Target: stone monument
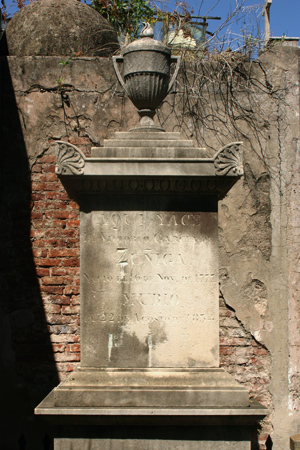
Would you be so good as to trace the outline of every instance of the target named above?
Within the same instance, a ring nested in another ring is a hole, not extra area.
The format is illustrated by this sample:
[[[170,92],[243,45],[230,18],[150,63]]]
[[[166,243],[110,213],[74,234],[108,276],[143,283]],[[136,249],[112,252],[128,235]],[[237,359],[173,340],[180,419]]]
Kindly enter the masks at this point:
[[[172,58],[168,48],[154,40],[150,30],[146,27],[144,37],[125,48],[122,55],[113,60],[120,83],[139,110],[140,126],[128,132],[117,132],[114,139],[105,140],[103,147],[92,148],[92,158],[86,158],[79,149],[65,142],[58,142],[56,171],[68,192],[80,204],[81,264],[81,366],[46,397],[35,411],[56,424],[55,450],[110,449],[128,448],[136,450],[142,447],[151,450],[165,448],[250,450],[251,432],[256,422],[266,415],[266,409],[256,403],[249,403],[248,392],[219,366],[219,341],[218,222],[218,202],[243,174],[241,143],[232,143],[218,151],[213,158],[206,158],[204,149],[195,148],[191,141],[182,139],[179,133],[164,131],[152,121],[156,109],[170,90],[178,70],[179,58]],[[170,63],[177,61],[174,77],[170,78]],[[124,81],[119,71],[118,62],[124,63]]]

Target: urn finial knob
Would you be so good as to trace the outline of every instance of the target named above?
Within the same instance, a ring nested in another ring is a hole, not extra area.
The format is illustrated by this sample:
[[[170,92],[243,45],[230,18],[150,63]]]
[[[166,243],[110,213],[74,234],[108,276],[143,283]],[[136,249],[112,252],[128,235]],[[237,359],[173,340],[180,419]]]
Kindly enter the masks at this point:
[[[140,35],[141,38],[148,37],[148,38],[152,38],[154,37],[154,33],[153,29],[149,23],[147,22],[143,22],[144,27],[141,32]]]

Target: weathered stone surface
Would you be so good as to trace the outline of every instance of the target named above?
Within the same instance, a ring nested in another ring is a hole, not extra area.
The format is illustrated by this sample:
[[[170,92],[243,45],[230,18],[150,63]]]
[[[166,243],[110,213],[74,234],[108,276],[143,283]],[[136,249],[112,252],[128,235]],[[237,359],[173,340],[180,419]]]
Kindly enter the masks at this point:
[[[231,450],[250,450],[250,429],[246,435],[241,433],[237,433],[240,439],[235,438],[234,433],[230,434],[226,433],[226,438],[223,433],[219,433],[217,438],[215,428],[208,434],[206,429],[206,433],[202,429],[202,436],[206,434],[206,439],[200,440],[196,438],[200,436],[200,431],[196,434],[185,431],[179,439],[175,431],[169,432],[169,439],[164,436],[158,436],[152,430],[152,437],[150,432],[146,433],[143,429],[144,434],[149,435],[148,439],[142,438],[142,435],[138,435],[136,438],[126,439],[125,437],[112,439],[111,437],[104,439],[97,439],[93,438],[89,439],[81,438],[76,439],[64,438],[55,440],[55,450],[80,450],[88,446],[90,450],[111,449],[127,449],[129,445],[131,450],[139,450],[142,445],[145,450],[157,450],[161,449],[166,450],[170,448],[177,450],[183,449],[186,450],[194,450],[198,449],[203,450]],[[155,440],[152,438],[154,433]]]
[[[251,427],[239,426],[228,428],[220,426],[216,427],[198,427],[200,426],[184,427],[180,426],[176,427],[149,427],[145,426],[133,427],[118,426],[114,427],[100,427],[96,430],[89,429],[88,432],[79,426],[75,432],[68,428],[59,438],[55,439],[55,450],[81,450],[87,448],[93,450],[99,450],[103,448],[105,450],[129,449],[136,450],[142,448],[146,450],[167,450],[171,448],[177,450],[211,450],[215,449],[220,450],[250,450],[251,446]]]
[[[130,99],[137,108],[141,118],[139,127],[130,131],[151,130],[155,133],[157,130],[164,131],[163,128],[154,124],[153,119],[155,112],[172,88],[178,73],[180,65],[181,56],[171,56],[171,50],[163,43],[154,39],[154,35],[152,27],[147,23],[141,33],[141,39],[137,39],[122,49],[122,56],[113,56],[113,62],[115,71],[119,82]],[[176,67],[171,79],[170,78],[171,61],[177,61]],[[123,66],[124,80],[122,77],[117,62],[123,62]]]
[[[227,373],[222,369],[166,369],[162,368],[156,369],[150,368],[142,370],[132,369],[115,370],[88,368],[79,368],[67,380],[59,385],[54,391],[54,398],[53,407],[82,408],[80,407],[101,408],[143,408],[164,409],[176,408],[178,415],[183,408],[203,408],[207,407],[230,408],[249,408],[249,399],[248,392]],[[45,408],[44,403],[40,407]]]
[[[86,158],[82,152],[72,144],[62,141],[56,141],[56,147],[57,159],[56,172],[59,176],[72,175],[72,177],[65,178],[65,186],[70,196],[79,201],[80,194],[96,193],[151,193],[193,195],[201,195],[202,206],[215,196],[218,200],[223,198],[239,177],[243,174],[241,142],[230,143],[217,152],[213,158],[203,158],[204,149],[198,149],[186,144],[187,140],[180,140],[177,148],[168,146],[173,143],[173,139],[158,140],[159,147],[151,147],[149,143],[153,132],[148,132],[148,139],[141,140],[139,132],[134,132],[135,140],[131,138],[124,140],[125,148],[114,144],[110,147],[93,148],[92,152],[96,157]],[[140,146],[143,142],[147,143],[145,147]],[[110,140],[105,143],[111,145]],[[121,143],[117,139],[117,144]]]
[[[218,258],[217,235],[217,212],[210,212],[165,210],[167,205],[164,199],[147,199],[145,206],[148,210],[133,211],[126,208],[126,199],[121,200],[122,210],[96,211],[98,201],[81,206],[88,211],[81,214],[82,326],[82,366],[138,367],[218,367]],[[136,210],[139,202],[137,198],[131,206]],[[111,198],[111,208],[116,201]]]
[[[118,49],[118,43],[116,33],[108,22],[95,10],[83,3],[73,0],[59,1],[61,0],[41,0],[31,3],[13,16],[5,31],[9,56],[52,56],[57,55],[69,57],[76,56],[108,56]]]

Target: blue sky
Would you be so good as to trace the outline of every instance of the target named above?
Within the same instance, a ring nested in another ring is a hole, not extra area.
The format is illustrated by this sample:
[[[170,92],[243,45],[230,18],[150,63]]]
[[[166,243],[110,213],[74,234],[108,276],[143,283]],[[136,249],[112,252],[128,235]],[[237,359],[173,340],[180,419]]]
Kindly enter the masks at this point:
[[[272,3],[270,11],[271,35],[276,37],[284,35],[291,37],[300,37],[300,0],[272,0]],[[201,1],[189,0],[189,4],[193,7],[197,14],[200,8],[200,15],[206,15],[209,10],[209,15],[216,16],[221,16],[223,21],[231,11],[235,9],[236,0],[205,0]],[[259,1],[247,0],[242,6],[247,7],[251,5],[256,5],[260,6],[260,11],[264,2],[263,0]],[[215,31],[216,25],[213,20],[210,24],[211,31]]]
[[[300,0],[272,0],[270,12],[271,36],[277,37],[284,35],[291,37],[300,37]],[[208,30],[214,33],[221,23],[225,21],[229,14],[234,10],[237,3],[250,10],[249,6],[257,6],[256,10],[261,13],[264,0],[246,0],[244,3],[243,0],[186,0],[186,2],[190,7],[194,9],[194,15],[200,15],[219,16],[223,19],[220,21],[213,20],[209,22]],[[251,21],[253,24],[253,18],[250,12],[249,14],[243,17],[239,23],[239,29],[244,26],[244,20],[246,21],[245,25],[249,27]],[[170,9],[176,7],[176,0],[158,0],[158,3],[168,4]],[[237,30],[235,24],[231,24],[231,29]],[[261,23],[263,26],[263,18],[261,18]]]
[[[272,0],[270,13],[271,23],[271,35],[275,37],[284,35],[291,37],[300,37],[300,0]],[[240,3],[244,0],[187,0],[187,4],[194,9],[194,13],[201,15],[219,16],[223,19],[220,21],[213,20],[209,22],[208,30],[215,33],[221,22],[225,21],[229,13],[234,10],[236,2]],[[253,26],[253,18],[250,14],[241,19],[238,25],[232,23],[229,30],[233,33],[238,32],[241,28],[245,28],[249,32]],[[13,15],[16,10],[16,0],[6,0],[8,15]],[[175,0],[162,0],[163,5],[168,5],[168,9],[174,9],[176,6]],[[253,5],[262,5],[264,0],[256,2],[253,0],[246,0],[243,6],[246,7]],[[263,21],[259,23],[262,25]]]

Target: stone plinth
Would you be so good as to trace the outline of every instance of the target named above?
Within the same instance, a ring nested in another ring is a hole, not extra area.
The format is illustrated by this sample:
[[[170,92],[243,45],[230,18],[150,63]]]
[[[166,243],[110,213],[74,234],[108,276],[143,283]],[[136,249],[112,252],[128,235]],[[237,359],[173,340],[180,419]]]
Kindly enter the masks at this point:
[[[300,450],[300,434],[299,434],[292,436],[290,439],[290,449],[293,450]]]
[[[267,412],[259,405],[250,405],[247,391],[219,366],[219,305],[218,252],[218,200],[223,197],[243,173],[240,143],[233,143],[217,152],[214,158],[206,158],[204,149],[194,148],[191,141],[181,139],[179,133],[139,132],[117,133],[115,139],[104,141],[104,147],[92,149],[92,158],[87,158],[72,144],[58,143],[56,170],[68,191],[80,203],[81,263],[81,365],[40,404],[35,412],[60,423],[89,425],[78,430],[63,428],[61,436],[56,439],[56,450],[129,446],[134,449],[141,446],[153,449],[164,442],[173,447],[222,448],[249,449],[251,427]],[[96,424],[130,424],[126,444],[117,428],[113,427],[109,437],[92,428]],[[148,429],[137,439],[135,425],[153,425],[152,431],[159,441],[155,446],[148,436]],[[187,426],[185,433],[170,426],[176,423]],[[193,425],[206,427],[195,431]],[[228,431],[223,426],[227,424],[233,427]],[[161,431],[162,425],[171,429]]]
[[[132,369],[89,369],[80,368],[54,390],[54,406],[63,407],[67,406],[74,407],[119,407],[176,408],[219,407],[249,407],[249,400],[247,391],[237,383],[222,369],[146,369],[142,370]]]

